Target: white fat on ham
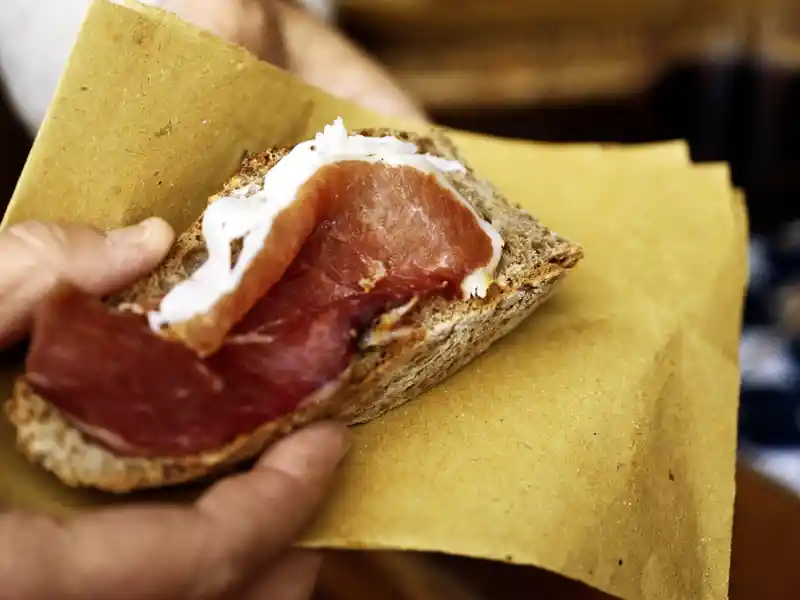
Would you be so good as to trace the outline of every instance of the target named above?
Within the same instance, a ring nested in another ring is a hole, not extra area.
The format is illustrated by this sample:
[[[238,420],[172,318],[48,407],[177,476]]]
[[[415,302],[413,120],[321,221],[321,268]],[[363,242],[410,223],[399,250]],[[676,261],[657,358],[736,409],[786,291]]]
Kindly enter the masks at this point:
[[[461,283],[463,297],[485,297],[500,259],[504,243],[498,231],[475,210],[443,174],[466,171],[460,162],[428,154],[420,154],[416,144],[390,136],[376,137],[349,135],[340,117],[311,140],[300,143],[265,174],[262,187],[248,186],[214,202],[205,211],[202,224],[202,232],[208,252],[207,261],[186,280],[176,286],[162,299],[158,309],[148,314],[148,322],[153,330],[160,331],[164,326],[183,322],[210,311],[218,301],[237,288],[247,268],[262,248],[278,215],[295,201],[299,189],[323,167],[345,161],[381,162],[389,166],[406,166],[434,176],[441,187],[451,192],[455,198],[469,210],[491,241],[493,251],[491,259],[484,265],[470,273]],[[231,242],[242,239],[242,250],[232,266]]]

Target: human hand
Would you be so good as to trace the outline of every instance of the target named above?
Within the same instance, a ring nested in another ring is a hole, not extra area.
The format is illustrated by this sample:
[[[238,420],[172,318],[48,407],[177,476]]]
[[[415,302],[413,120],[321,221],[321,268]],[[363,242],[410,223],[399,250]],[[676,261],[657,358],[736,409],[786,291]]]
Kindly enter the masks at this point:
[[[292,3],[279,0],[231,0],[210,2],[206,0],[155,0],[155,4],[206,30],[227,41],[241,45],[263,60],[288,69],[309,83],[337,96],[342,97],[381,113],[420,119],[426,118],[423,111],[378,62],[372,59],[337,29],[322,22]]]
[[[227,478],[214,485],[192,506],[143,505],[104,509],[63,520],[19,512],[0,514],[0,599],[27,600],[116,598],[140,600],[170,598],[191,599],[298,600],[310,597],[320,562],[318,554],[289,548],[319,507],[337,465],[347,449],[345,427],[335,424],[319,424],[305,429],[274,445],[249,472]],[[167,224],[158,219],[150,219],[137,226],[101,233],[87,226],[33,222],[15,225],[0,234],[0,339],[4,345],[22,337],[27,327],[32,308],[63,280],[99,295],[110,293],[151,271],[167,252],[175,236]]]

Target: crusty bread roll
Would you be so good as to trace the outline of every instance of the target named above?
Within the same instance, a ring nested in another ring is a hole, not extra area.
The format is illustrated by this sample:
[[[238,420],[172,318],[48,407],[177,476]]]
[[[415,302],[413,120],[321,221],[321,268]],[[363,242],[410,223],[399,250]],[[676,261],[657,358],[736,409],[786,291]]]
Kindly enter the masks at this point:
[[[316,420],[335,418],[354,424],[367,422],[414,398],[455,373],[485,351],[494,342],[509,332],[550,296],[559,281],[582,258],[581,248],[543,227],[533,216],[509,203],[494,187],[478,178],[468,167],[466,173],[447,173],[450,182],[501,235],[505,243],[495,282],[486,297],[455,301],[433,296],[419,303],[407,317],[414,333],[380,346],[363,345],[342,386],[330,386],[317,392],[319,398],[284,418],[269,423],[215,451],[189,456],[157,458],[120,457],[86,438],[45,399],[33,393],[22,376],[18,380],[5,411],[16,428],[18,450],[69,485],[93,487],[120,493],[139,489],[166,486],[215,475],[259,454],[265,447],[295,429]],[[199,220],[179,238],[169,256],[153,274],[109,301],[114,307],[158,297],[184,278],[205,259]],[[289,150],[272,150],[246,159],[240,172],[209,202],[246,184],[260,180]],[[368,136],[393,135],[416,143],[420,151],[463,162],[452,143],[439,132],[426,136],[388,130],[371,130],[358,132]]]

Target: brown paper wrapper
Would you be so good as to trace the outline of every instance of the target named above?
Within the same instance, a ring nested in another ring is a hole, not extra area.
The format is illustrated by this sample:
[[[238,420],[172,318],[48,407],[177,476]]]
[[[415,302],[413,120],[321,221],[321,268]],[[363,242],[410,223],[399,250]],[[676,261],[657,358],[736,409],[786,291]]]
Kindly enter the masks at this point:
[[[559,146],[513,142],[456,132],[452,135],[476,170],[554,229],[584,245],[586,257],[552,301],[470,367],[420,399],[354,431],[355,444],[327,507],[303,542],[308,546],[439,551],[539,566],[627,599],[726,599],[731,534],[738,383],[737,347],[746,262],[746,221],[742,203],[730,187],[725,166],[691,167],[683,143],[635,147]],[[243,153],[308,138],[339,115],[349,127],[380,125],[423,127],[371,114],[327,95],[165,14],[98,1],[92,7],[48,117],[36,141],[4,223],[30,219],[74,219],[109,228],[158,214],[180,229],[195,219],[209,196],[236,169]],[[117,500],[94,492],[68,489],[15,453],[12,429],[4,423],[0,429],[0,502],[58,513]],[[143,496],[144,500],[175,497],[174,491]]]

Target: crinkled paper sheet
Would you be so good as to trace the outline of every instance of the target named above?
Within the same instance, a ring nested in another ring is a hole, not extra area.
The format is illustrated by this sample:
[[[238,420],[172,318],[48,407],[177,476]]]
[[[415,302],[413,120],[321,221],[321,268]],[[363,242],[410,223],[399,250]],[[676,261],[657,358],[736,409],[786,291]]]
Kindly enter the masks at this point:
[[[557,294],[526,323],[457,376],[411,404],[355,431],[355,446],[325,512],[304,541],[322,547],[431,550],[536,565],[628,599],[726,599],[731,535],[738,384],[737,345],[745,275],[746,223],[742,203],[730,187],[725,166],[690,166],[685,145],[674,143],[630,148],[528,144],[453,132],[453,136],[477,171],[555,230],[583,244],[587,256]],[[151,9],[133,10],[99,0],[91,9],[59,91],[18,185],[6,220],[67,218],[108,228],[158,213],[180,228],[195,219],[206,199],[236,169],[243,152],[299,141],[340,115],[348,126],[393,125],[424,127],[376,116],[306,86],[237,49]],[[61,513],[115,499],[64,487],[15,453],[11,427],[0,426],[0,502]],[[19,363],[8,362],[8,381]]]

